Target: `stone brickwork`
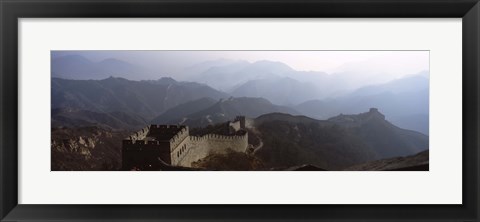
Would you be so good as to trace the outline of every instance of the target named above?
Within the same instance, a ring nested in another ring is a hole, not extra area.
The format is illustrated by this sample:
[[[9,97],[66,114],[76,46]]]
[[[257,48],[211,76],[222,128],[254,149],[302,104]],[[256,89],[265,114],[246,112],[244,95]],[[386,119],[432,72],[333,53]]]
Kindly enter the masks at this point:
[[[202,136],[190,136],[188,126],[166,125],[153,125],[146,127],[123,140],[122,151],[122,164],[124,170],[138,169],[142,170],[155,169],[159,167],[158,157],[165,163],[175,166],[183,166],[190,167],[192,163],[207,156],[212,153],[225,153],[228,149],[239,152],[245,152],[248,146],[248,134],[245,130],[245,117],[237,117],[230,125],[232,135],[227,136],[214,134],[209,134]]]
[[[192,163],[198,160],[206,157],[210,154],[217,153],[226,153],[227,150],[232,150],[238,152],[245,152],[248,146],[248,133],[245,131],[237,133],[241,135],[236,135],[228,136],[213,134],[208,134],[200,137],[198,136],[190,136],[189,143],[189,152],[183,161],[179,161],[178,165],[183,166],[190,167]]]

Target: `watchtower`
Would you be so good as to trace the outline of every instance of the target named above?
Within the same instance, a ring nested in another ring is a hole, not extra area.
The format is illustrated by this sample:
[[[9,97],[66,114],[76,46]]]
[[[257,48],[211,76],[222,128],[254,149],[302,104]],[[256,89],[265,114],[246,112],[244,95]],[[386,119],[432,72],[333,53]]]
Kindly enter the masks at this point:
[[[123,140],[122,145],[122,168],[125,170],[137,169],[142,170],[157,170],[161,164],[159,159],[168,164],[175,165],[176,159],[177,159],[172,153],[179,152],[175,150],[185,138],[188,137],[188,129],[186,126],[168,125],[152,125],[148,127],[146,132],[144,129]]]

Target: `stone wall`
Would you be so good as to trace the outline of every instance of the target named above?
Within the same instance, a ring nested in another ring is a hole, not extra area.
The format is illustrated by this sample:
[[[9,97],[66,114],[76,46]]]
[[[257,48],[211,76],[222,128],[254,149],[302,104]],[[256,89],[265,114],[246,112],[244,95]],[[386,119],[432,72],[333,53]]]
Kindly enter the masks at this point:
[[[170,153],[171,165],[184,165],[183,162],[185,162],[190,154],[190,148],[191,150],[189,135],[188,137],[188,132],[187,130],[187,135],[179,138],[174,141],[172,141],[170,147],[171,151]],[[175,144],[174,146],[172,145]]]
[[[228,136],[213,134],[209,134],[202,136],[190,136],[188,127],[184,126],[168,125],[152,125],[146,127],[123,140],[122,152],[122,159],[124,168],[131,168],[131,166],[138,166],[140,163],[142,168],[155,167],[158,163],[157,159],[160,157],[166,163],[176,166],[183,166],[190,167],[191,163],[206,157],[210,154],[215,153],[226,153],[227,150],[232,150],[238,152],[245,152],[248,146],[248,132],[239,130],[245,127],[245,117],[236,119],[236,121],[230,123],[232,133],[240,134]],[[160,140],[149,140],[147,136],[151,137],[153,135],[158,138],[160,134]]]
[[[185,126],[175,135],[169,140],[171,148],[171,152],[174,152],[177,148],[178,147],[182,144],[185,139],[185,138],[189,137],[189,131],[188,127]]]
[[[126,140],[132,140],[133,142],[137,140],[142,140],[148,135],[150,128],[150,126],[147,126],[142,129],[134,133],[125,139]]]
[[[185,155],[181,160],[177,162],[177,165],[190,167],[191,163],[206,157],[210,154],[215,153],[226,153],[228,149],[238,152],[245,152],[248,146],[248,132],[243,135],[228,136],[213,134],[208,134],[200,137],[198,136],[190,136]]]

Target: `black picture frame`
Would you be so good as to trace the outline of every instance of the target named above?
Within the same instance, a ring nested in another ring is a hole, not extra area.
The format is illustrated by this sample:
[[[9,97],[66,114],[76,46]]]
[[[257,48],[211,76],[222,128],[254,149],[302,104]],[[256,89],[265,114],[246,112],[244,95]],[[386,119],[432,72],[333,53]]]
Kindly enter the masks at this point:
[[[0,0],[1,30],[0,42],[1,46],[0,135],[0,197],[0,221],[116,221],[121,220],[144,221],[149,220],[170,221],[209,220],[228,221],[361,221],[479,221],[479,139],[479,100],[480,6],[477,0],[295,0],[221,0],[145,0],[141,1],[129,0],[108,1],[76,0]],[[86,17],[90,18],[157,17],[204,17],[223,18],[232,17],[287,18],[301,17],[308,18],[318,17],[403,18],[438,18],[451,17],[462,18],[463,64],[462,83],[463,103],[463,205],[457,205],[28,205],[18,204],[18,157],[17,152],[18,140],[18,18],[53,18],[63,18]]]

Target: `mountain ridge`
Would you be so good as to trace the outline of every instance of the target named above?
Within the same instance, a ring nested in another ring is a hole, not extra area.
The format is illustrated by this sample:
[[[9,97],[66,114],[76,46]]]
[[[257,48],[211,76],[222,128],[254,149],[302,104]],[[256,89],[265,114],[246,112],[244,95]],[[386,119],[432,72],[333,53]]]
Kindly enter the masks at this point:
[[[429,149],[429,143],[428,136],[414,131],[399,128],[388,122],[383,115],[377,109],[371,109],[367,112],[358,114],[345,115],[341,114],[327,120],[318,120],[302,116],[274,113],[263,115],[255,119],[255,127],[259,132],[259,136],[263,138],[263,147],[255,152],[266,162],[268,167],[288,167],[305,164],[311,164],[327,170],[338,170],[350,166],[371,161],[394,157],[412,155]]]
[[[175,106],[193,100],[205,97],[210,97],[214,99],[227,98],[228,94],[216,90],[205,85],[196,83],[171,81],[171,79],[162,79],[154,81],[135,81],[119,78],[110,77],[102,80],[69,80],[58,78],[52,78],[51,82],[52,84],[52,109],[59,108],[71,108],[104,113],[118,111],[128,113],[134,113],[141,116],[146,119],[150,119]]]

